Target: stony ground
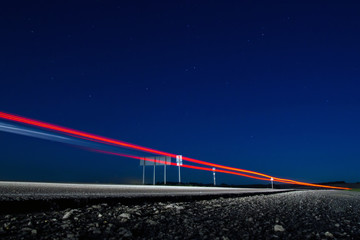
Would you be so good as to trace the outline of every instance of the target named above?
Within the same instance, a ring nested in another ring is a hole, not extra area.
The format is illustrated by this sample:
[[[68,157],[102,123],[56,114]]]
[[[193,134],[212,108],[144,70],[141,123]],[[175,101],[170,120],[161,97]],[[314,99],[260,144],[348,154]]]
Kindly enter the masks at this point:
[[[7,239],[360,239],[360,194],[355,192],[317,190],[319,191],[302,191],[246,197],[207,200],[186,202],[163,202],[135,204],[117,204],[113,205],[103,204],[95,205],[74,209],[66,209],[62,211],[50,211],[39,213],[4,215],[0,216],[0,239]]]

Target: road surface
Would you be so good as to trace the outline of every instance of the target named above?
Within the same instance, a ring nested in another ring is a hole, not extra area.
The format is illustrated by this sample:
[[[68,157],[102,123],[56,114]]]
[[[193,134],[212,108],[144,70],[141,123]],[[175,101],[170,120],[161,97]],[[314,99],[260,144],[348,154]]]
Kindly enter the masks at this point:
[[[293,240],[316,239],[360,239],[360,194],[356,192],[333,190],[308,190],[273,194],[225,198],[219,197],[209,200],[171,201],[163,200],[151,202],[129,202],[125,204],[119,202],[90,204],[80,207],[70,207],[60,210],[50,210],[27,213],[5,214],[0,214],[0,239],[7,239],[117,239],[223,239],[289,239]]]
[[[99,184],[78,184],[56,183],[21,182],[4,182],[0,182],[0,201],[17,200],[31,200],[54,199],[63,198],[61,199],[98,198],[134,198],[145,197],[149,198],[154,197],[170,197],[193,196],[222,195],[249,195],[267,193],[283,192],[285,190],[269,189],[247,188],[234,188],[212,187],[200,187],[178,186],[171,186],[157,185],[153,186],[149,185],[121,185]]]

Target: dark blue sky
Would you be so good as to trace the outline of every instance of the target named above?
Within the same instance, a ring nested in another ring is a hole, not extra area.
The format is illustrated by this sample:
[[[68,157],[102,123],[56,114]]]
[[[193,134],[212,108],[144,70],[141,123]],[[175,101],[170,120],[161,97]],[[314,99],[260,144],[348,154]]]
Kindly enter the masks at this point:
[[[360,60],[360,6],[356,1],[339,4],[326,1],[205,1],[9,1],[0,3],[1,50],[0,59],[0,110],[73,128],[165,151],[212,162],[261,172],[280,177],[313,182],[344,180],[350,182],[359,181],[360,155]],[[137,182],[142,178],[138,161],[93,153],[69,145],[0,132],[0,180],[70,181],[85,182]],[[184,181],[211,182],[211,173],[202,173],[192,170],[184,170]],[[255,182],[244,178],[219,174],[217,181],[237,184]],[[170,171],[170,180],[176,180],[176,168]]]

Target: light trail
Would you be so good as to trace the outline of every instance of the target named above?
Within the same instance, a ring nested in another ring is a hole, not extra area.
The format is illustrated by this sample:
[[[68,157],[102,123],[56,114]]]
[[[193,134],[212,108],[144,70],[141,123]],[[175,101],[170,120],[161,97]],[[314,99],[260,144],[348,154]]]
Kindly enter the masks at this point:
[[[207,171],[213,172],[214,171],[216,172],[229,174],[241,176],[260,180],[269,181],[269,179],[267,178],[263,178],[240,173],[236,172],[227,171],[225,170],[208,168],[189,165],[182,164],[181,167]],[[164,161],[159,160],[147,159],[143,157],[135,156],[127,154],[116,153],[112,152],[94,149],[86,148],[87,150],[100,153],[119,156],[124,157],[135,159],[148,161],[152,162],[156,162],[164,164],[172,165],[173,166],[177,166],[177,164],[172,162],[168,163]],[[307,186],[328,188],[345,190],[349,190],[351,188],[346,188],[330,186],[315,184],[305,183],[291,180],[278,178],[274,178],[274,181],[277,182],[290,184],[294,184]]]
[[[59,136],[52,134],[26,129],[26,128],[0,122],[0,131],[12,133],[26,136],[38,138],[47,140],[65,143],[69,143],[70,140],[71,142],[71,139],[67,137]],[[73,138],[74,141],[78,141],[79,140],[74,140]]]
[[[79,137],[75,138],[67,136],[61,136],[56,134],[58,133],[46,133],[42,131],[35,129],[29,129],[23,126],[19,126],[0,122],[0,131],[5,132],[21,135],[29,137],[47,140],[62,143],[79,147],[83,149],[104,149],[104,147],[109,150],[112,146],[105,145],[101,143],[94,141],[90,141],[87,139]],[[125,148],[122,152],[122,154],[126,152]]]
[[[149,159],[143,157],[135,156],[127,154],[124,154],[112,152],[94,149],[91,149],[87,148],[87,150],[100,153],[106,154],[113,155],[130,158],[147,161],[160,163],[168,165],[177,166],[177,164],[172,162],[169,163],[161,160],[157,160]],[[270,180],[266,178],[262,178],[245,174],[238,173],[236,172],[232,172],[225,170],[217,169],[213,170],[212,168],[208,168],[195,166],[183,164],[181,167],[190,168],[200,170],[209,171],[214,172],[212,171],[223,173],[231,174],[246,177],[261,180],[267,181]]]
[[[142,151],[160,155],[168,156],[176,159],[176,154],[173,154],[141,146],[121,141],[92,134],[72,129],[63,127],[57,125],[51,124],[44,122],[35,120],[1,112],[0,113],[0,118],[22,123],[34,126],[52,130],[68,134],[74,137],[79,137],[84,139],[112,145],[125,147]],[[183,157],[183,160],[209,166],[227,169],[242,172],[248,173],[265,177],[271,178],[271,176],[256,172],[243,169],[229,167],[221,165],[211,163],[186,157]]]
[[[56,125],[19,116],[2,112],[0,112],[0,118],[34,126],[43,128],[55,131],[70,135],[74,137],[79,137],[87,140],[94,141],[102,143],[134,149],[155,154],[167,156],[171,157],[176,158],[176,154],[173,154],[137,145],[121,141],[92,134],[68,128],[63,127]],[[325,188],[342,189],[347,190],[351,188],[346,188],[336,187],[324,185],[313,184],[286,179],[278,178],[268,175],[253,171],[225,166],[223,165],[215,164],[207,162],[186,157],[183,157],[183,160],[200,164],[230,170],[239,172],[243,172],[264,177],[266,177],[267,182],[272,178],[277,182],[290,183],[299,185],[319,187]],[[256,178],[253,175],[252,178]],[[263,180],[262,178],[257,179]]]

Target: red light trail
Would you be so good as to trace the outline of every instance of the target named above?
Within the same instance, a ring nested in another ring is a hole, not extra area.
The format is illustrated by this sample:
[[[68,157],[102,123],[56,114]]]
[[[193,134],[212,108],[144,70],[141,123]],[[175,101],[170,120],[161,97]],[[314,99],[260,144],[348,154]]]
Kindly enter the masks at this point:
[[[2,112],[0,112],[0,118],[21,123],[43,128],[59,132],[70,135],[75,137],[112,145],[124,147],[141,151],[176,158],[176,154],[173,154],[137,145],[121,141],[92,134],[48,123],[18,116]],[[264,177],[266,178],[257,177],[244,174],[237,173],[224,170],[217,169],[218,172],[223,171],[221,172],[226,173],[249,177],[268,181],[272,178],[277,182],[288,183],[300,185],[318,187],[349,190],[349,188],[336,187],[323,185],[313,184],[286,179],[278,178],[268,175],[253,171],[243,169],[235,168],[194,159],[186,157],[183,157],[183,160],[204,165],[225,169],[234,171],[247,173]],[[209,168],[198,167],[187,165],[190,169],[191,168],[202,170],[208,170]]]
[[[76,130],[63,127],[56,125],[43,122],[6,113],[0,112],[0,118],[1,118],[30,125],[43,128],[60,132],[76,137],[80,137],[80,138],[98,142],[112,145],[125,147],[142,151],[171,157],[176,159],[176,154],[173,154],[148,148],[133,144],[117,140],[96,135]],[[265,177],[271,178],[271,176],[256,172],[237,168],[233,168],[221,165],[206,162],[186,157],[183,157],[183,160],[209,166],[227,169],[242,172],[248,173]]]
[[[219,169],[215,169],[195,166],[183,164],[181,167],[207,171],[224,173],[229,174],[241,176],[260,180],[269,181],[269,179],[267,178],[263,178],[240,173],[223,170]],[[91,149],[89,148],[85,148],[91,151],[97,152],[105,154],[114,155],[124,157],[153,162],[158,162],[163,164],[167,164],[166,163],[165,161],[157,160],[147,159],[143,157],[136,156],[125,154],[111,152],[107,151]],[[274,178],[274,181],[283,183],[292,184],[293,184],[316,187],[323,187],[335,189],[349,190],[349,188],[336,187],[332,186],[328,186],[324,185],[314,184],[299,182],[291,180],[278,178]],[[175,163],[170,162],[169,165],[176,166],[178,165]]]
[[[209,171],[213,172],[213,171],[230,174],[242,176],[255,179],[268,181],[270,179],[264,178],[262,178],[245,174],[238,173],[236,172],[232,172],[224,170],[218,169],[213,170],[212,168],[198,167],[199,166],[186,165],[184,164],[180,166],[182,167],[189,168],[200,170]],[[166,161],[157,160],[147,159],[143,157],[136,156],[125,154],[111,152],[107,151],[91,149],[87,148],[88,150],[101,153],[113,155],[130,158],[141,160],[143,160],[152,162],[156,162],[164,164],[172,165],[173,166],[177,166],[177,164],[172,162],[168,163],[164,162]]]

